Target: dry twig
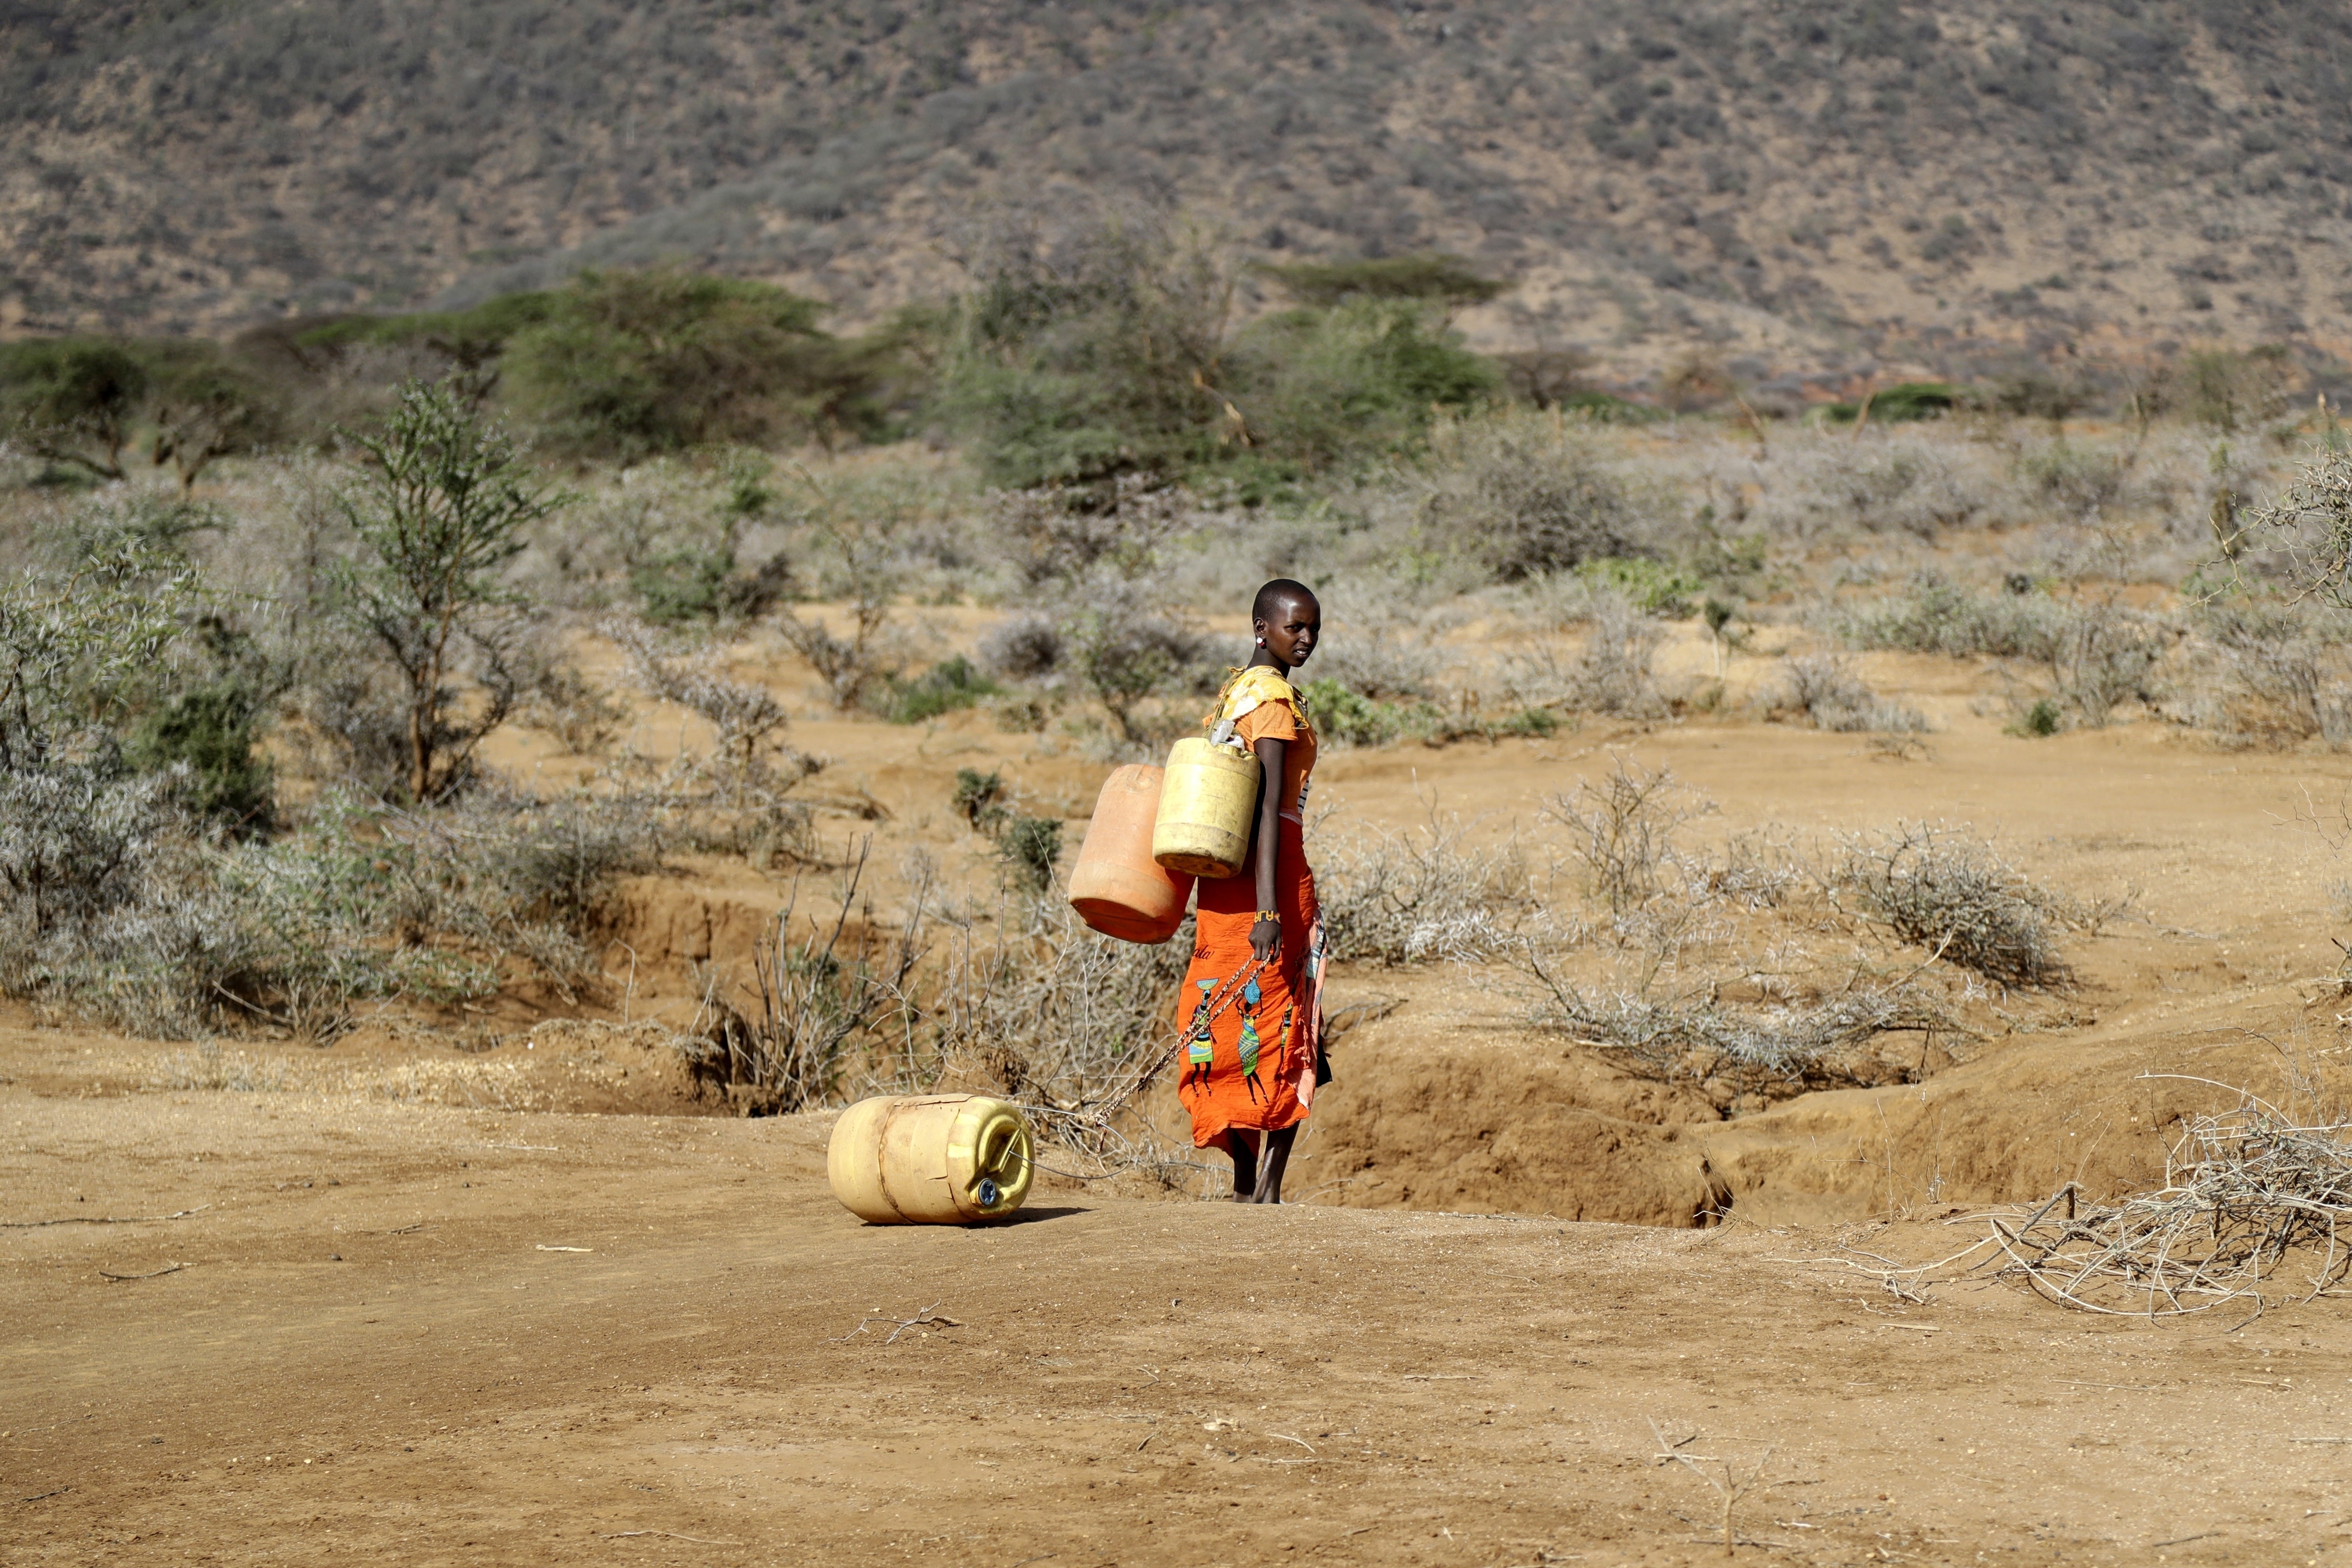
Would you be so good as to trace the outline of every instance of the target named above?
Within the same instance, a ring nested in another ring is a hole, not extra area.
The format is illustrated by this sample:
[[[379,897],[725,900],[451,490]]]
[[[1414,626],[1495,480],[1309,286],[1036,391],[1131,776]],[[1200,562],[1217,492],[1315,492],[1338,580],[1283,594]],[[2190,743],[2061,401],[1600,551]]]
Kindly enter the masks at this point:
[[[1774,1449],[1768,1446],[1742,1479],[1731,1459],[1726,1457],[1685,1454],[1679,1450],[1700,1436],[1696,1431],[1679,1441],[1667,1440],[1654,1418],[1648,1421],[1659,1447],[1653,1457],[1654,1464],[1678,1463],[1706,1480],[1722,1498],[1721,1521],[1724,1556],[1733,1556],[1737,1546],[1732,1515],[1737,1503],[1758,1485]],[[1720,1480],[1704,1466],[1721,1465],[1722,1476]]]
[[[158,1223],[184,1218],[204,1211],[211,1205],[200,1205],[196,1208],[163,1215],[146,1216],[72,1216],[48,1219],[20,1221],[0,1221],[0,1228],[33,1228],[72,1224],[110,1224]]]
[[[864,1332],[870,1324],[884,1322],[894,1324],[894,1331],[885,1341],[886,1346],[892,1343],[904,1332],[918,1327],[951,1327],[963,1326],[960,1321],[935,1314],[939,1302],[934,1302],[908,1319],[870,1315],[861,1319],[857,1326],[845,1335],[834,1337],[828,1342],[843,1342]]]

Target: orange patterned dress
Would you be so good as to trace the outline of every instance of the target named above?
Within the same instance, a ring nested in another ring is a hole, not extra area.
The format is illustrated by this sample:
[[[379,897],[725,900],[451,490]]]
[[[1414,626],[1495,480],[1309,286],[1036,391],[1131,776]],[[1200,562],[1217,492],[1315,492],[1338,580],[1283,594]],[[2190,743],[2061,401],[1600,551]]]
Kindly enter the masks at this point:
[[[1298,694],[1277,671],[1261,667],[1242,670],[1227,685],[1210,725],[1232,721],[1234,742],[1248,749],[1265,737],[1286,742],[1275,889],[1285,939],[1275,963],[1260,963],[1248,942],[1257,910],[1255,848],[1240,875],[1197,884],[1196,943],[1186,977],[1181,1100],[1191,1114],[1196,1148],[1221,1142],[1229,1129],[1278,1130],[1305,1119],[1318,1081],[1328,1081],[1320,1047],[1323,938],[1313,876],[1303,851],[1302,810],[1316,754],[1316,738]]]

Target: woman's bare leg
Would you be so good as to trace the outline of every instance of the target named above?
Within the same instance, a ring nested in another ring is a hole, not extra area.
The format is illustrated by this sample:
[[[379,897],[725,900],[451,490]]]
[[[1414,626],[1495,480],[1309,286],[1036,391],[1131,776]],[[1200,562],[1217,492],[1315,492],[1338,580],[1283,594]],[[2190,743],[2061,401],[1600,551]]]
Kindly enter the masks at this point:
[[[1233,1202],[1252,1203],[1256,1186],[1256,1149],[1254,1136],[1238,1129],[1229,1129],[1225,1135],[1226,1147],[1234,1163]]]
[[[1298,1127],[1295,1125],[1267,1132],[1264,1168],[1254,1186],[1254,1193],[1249,1201],[1263,1204],[1279,1204],[1284,1175]]]

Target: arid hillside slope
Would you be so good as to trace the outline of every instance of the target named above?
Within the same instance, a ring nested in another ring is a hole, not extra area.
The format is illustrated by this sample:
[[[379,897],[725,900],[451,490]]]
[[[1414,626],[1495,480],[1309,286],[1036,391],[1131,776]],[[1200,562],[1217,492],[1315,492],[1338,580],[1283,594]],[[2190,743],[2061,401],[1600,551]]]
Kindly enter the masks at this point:
[[[1728,1],[1160,7],[1129,0],[1055,6],[695,2],[651,9],[615,3],[133,5],[107,0],[40,0],[0,20],[0,331],[91,325],[212,331],[288,312],[475,299],[590,263],[672,259],[794,283],[856,321],[953,286],[974,217],[1009,198],[1066,205],[1074,192],[1180,202],[1230,229],[1235,249],[1269,258],[1455,249],[1521,285],[1470,323],[1486,341],[1583,347],[1630,378],[1699,338],[1774,371],[1831,374],[1873,357],[1960,367],[2020,348],[2283,339],[2336,353],[2352,318],[2325,258],[2345,242],[2344,5],[2259,0],[2091,0],[2074,5],[1738,4]]]

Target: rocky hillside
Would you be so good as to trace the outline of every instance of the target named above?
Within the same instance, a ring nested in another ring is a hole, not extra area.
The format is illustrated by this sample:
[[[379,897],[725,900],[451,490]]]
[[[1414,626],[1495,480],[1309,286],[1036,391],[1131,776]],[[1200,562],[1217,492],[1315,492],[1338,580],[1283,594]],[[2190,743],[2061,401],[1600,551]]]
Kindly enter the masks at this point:
[[[15,332],[80,326],[216,331],[274,314],[473,300],[590,263],[677,259],[786,282],[833,302],[848,324],[957,284],[960,246],[996,203],[1065,205],[1086,195],[1180,204],[1228,230],[1236,251],[1273,258],[1449,248],[1518,284],[1467,321],[1486,342],[1583,348],[1624,375],[1654,371],[1696,342],[1757,370],[1832,374],[1877,358],[1958,369],[2026,352],[2111,353],[2198,341],[2297,342],[2313,358],[2352,353],[2352,295],[2337,278],[2352,165],[2344,0],[1469,0],[1431,3],[911,0],[22,0],[0,12],[0,323]]]

